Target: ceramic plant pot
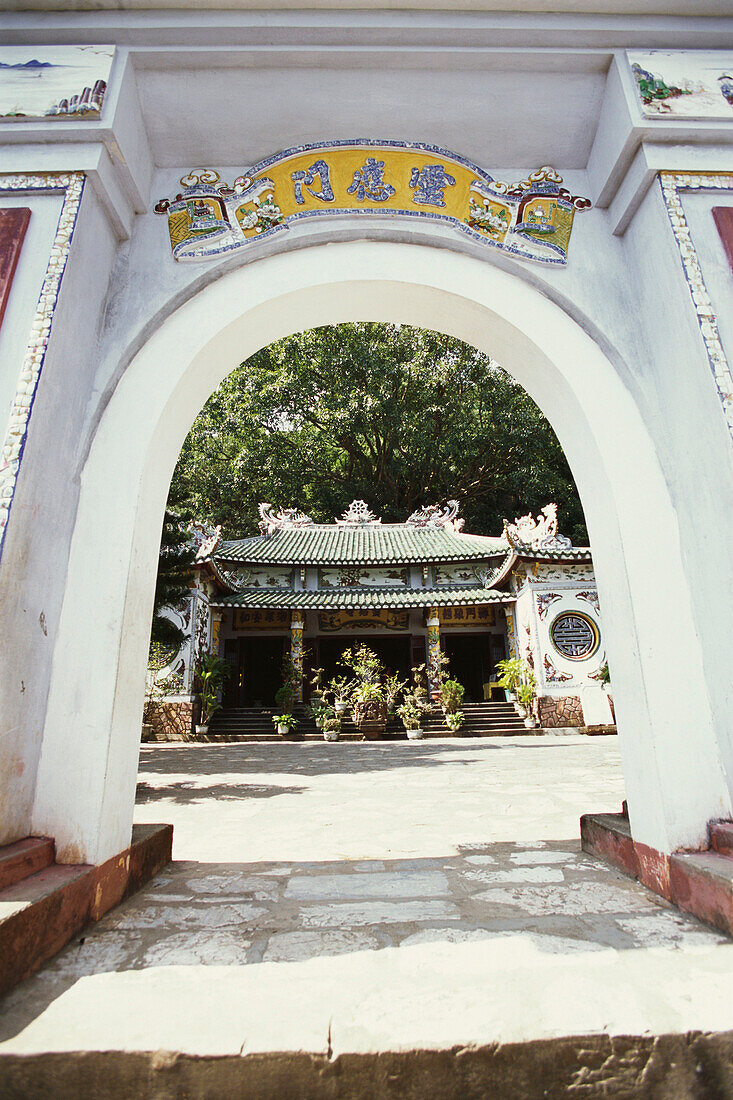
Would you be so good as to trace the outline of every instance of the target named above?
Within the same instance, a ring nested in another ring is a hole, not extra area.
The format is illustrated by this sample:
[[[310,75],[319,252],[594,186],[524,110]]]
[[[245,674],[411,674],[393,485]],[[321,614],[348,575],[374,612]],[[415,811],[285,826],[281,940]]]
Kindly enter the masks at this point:
[[[405,732],[407,733],[407,738],[411,740],[415,740],[424,738],[424,731],[421,729],[409,729]]]
[[[328,742],[335,742],[339,740],[339,731],[334,729],[324,729],[323,734],[324,740]]]
[[[209,728],[209,724],[207,723],[205,724],[198,724],[195,727],[197,736],[204,736],[208,735]]]

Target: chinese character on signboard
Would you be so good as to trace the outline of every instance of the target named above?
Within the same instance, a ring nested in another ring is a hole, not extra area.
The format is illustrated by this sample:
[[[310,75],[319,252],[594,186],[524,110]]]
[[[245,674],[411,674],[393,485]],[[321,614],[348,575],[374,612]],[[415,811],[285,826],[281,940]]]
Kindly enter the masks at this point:
[[[409,183],[410,188],[414,191],[413,202],[423,205],[430,205],[438,207],[445,207],[444,194],[446,186],[454,186],[456,182],[455,178],[446,172],[442,164],[425,165],[421,168],[413,167]]]
[[[354,172],[352,183],[346,191],[350,194],[355,194],[357,201],[363,202],[366,198],[375,202],[385,202],[395,194],[395,188],[384,181],[384,173],[385,161],[378,161],[372,157],[367,157],[364,165]]]
[[[296,203],[304,204],[306,200],[303,191],[303,185],[311,196],[323,202],[334,202],[334,195],[330,181],[328,164],[324,160],[320,159],[313,163],[307,171],[300,170],[294,172],[290,175],[294,185],[294,195]],[[312,190],[311,186],[317,177],[319,182],[319,190]]]

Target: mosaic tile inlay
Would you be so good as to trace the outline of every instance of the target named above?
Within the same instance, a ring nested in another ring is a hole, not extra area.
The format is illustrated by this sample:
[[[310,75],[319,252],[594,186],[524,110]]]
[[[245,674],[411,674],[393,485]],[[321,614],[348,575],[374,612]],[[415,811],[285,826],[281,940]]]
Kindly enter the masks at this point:
[[[729,428],[733,434],[733,375],[720,338],[716,314],[705,283],[697,254],[685,215],[680,193],[684,191],[733,191],[733,174],[715,173],[680,173],[662,172],[659,177],[663,195],[672,228],[678,247],[685,276],[690,292],[715,382]]]
[[[60,174],[17,174],[0,176],[0,199],[3,193],[62,192],[64,196],[61,210],[20,374],[11,408],[0,457],[0,555],[2,550],[35,395],[43,367],[53,321],[55,309],[83,192],[85,177],[83,173],[64,173]]]
[[[173,258],[185,262],[207,260],[249,246],[256,239],[287,229],[305,218],[332,216],[370,216],[429,219],[446,223],[478,241],[520,257],[553,264],[565,264],[575,213],[591,206],[590,200],[570,193],[563,185],[563,178],[551,166],[543,166],[518,182],[498,181],[477,165],[435,145],[393,141],[347,140],[301,146],[287,150],[244,170],[230,185],[213,168],[196,169],[179,180],[183,190],[172,199],[163,198],[155,205],[155,213],[167,216]]]

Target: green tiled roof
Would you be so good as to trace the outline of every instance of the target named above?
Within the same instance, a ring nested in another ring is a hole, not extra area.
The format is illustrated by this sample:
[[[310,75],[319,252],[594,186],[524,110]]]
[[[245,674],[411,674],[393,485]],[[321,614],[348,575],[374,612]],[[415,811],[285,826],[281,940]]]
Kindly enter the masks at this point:
[[[221,562],[312,565],[363,565],[400,564],[475,560],[506,554],[508,545],[505,539],[452,532],[442,528],[421,528],[399,525],[374,526],[365,528],[329,525],[315,525],[310,527],[277,530],[271,535],[223,542],[215,549],[215,557]]]
[[[301,610],[376,609],[404,609],[434,606],[450,606],[513,602],[514,597],[505,592],[478,587],[443,589],[404,589],[397,591],[393,589],[350,589],[319,591],[259,590],[246,592],[211,600],[212,607],[228,607]]]

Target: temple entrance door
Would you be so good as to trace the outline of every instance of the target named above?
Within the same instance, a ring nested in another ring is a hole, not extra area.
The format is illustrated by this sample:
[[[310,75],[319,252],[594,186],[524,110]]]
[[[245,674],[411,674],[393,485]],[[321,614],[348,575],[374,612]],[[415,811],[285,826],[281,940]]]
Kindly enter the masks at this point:
[[[443,650],[450,659],[449,671],[451,675],[465,686],[465,702],[483,702],[483,684],[490,680],[494,662],[489,634],[457,633],[446,634],[442,635]]]
[[[231,670],[224,694],[225,707],[273,707],[275,694],[282,682],[282,664],[286,639],[279,637],[242,637],[227,640],[225,647],[225,657]]]

